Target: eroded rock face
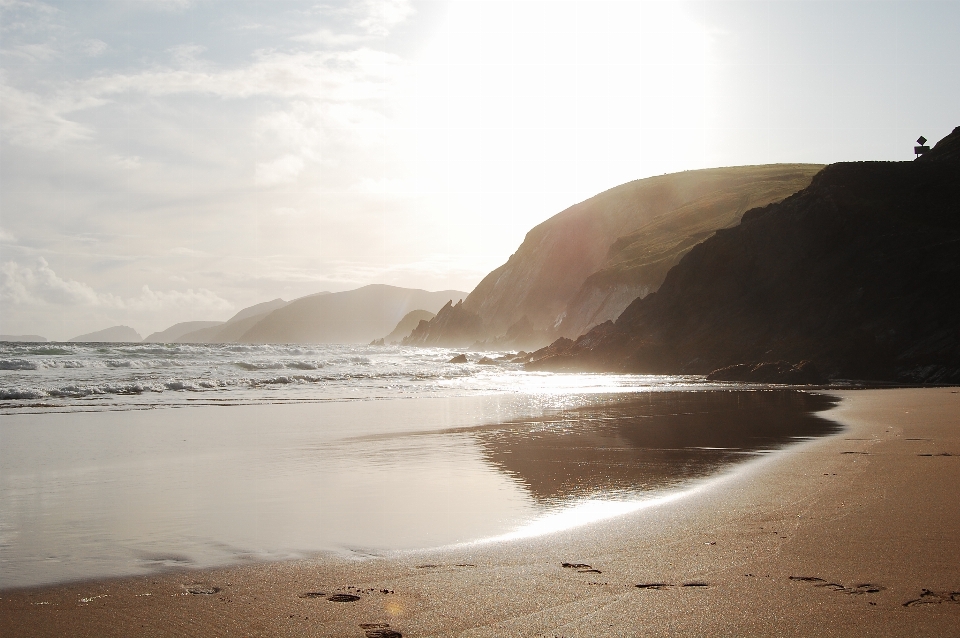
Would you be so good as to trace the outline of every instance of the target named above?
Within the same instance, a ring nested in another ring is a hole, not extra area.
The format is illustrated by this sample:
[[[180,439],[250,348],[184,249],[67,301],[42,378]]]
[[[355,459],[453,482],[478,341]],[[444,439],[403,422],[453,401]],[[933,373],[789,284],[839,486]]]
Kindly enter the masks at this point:
[[[540,352],[529,365],[539,369],[621,370],[638,372],[703,374],[736,364],[810,360],[829,377],[925,382],[960,382],[960,201],[960,163],[956,151],[960,138],[959,127],[919,161],[846,163],[832,165],[821,171],[807,188],[784,201],[748,211],[738,226],[720,231],[694,248],[669,272],[658,291],[633,302],[615,322],[598,326],[572,343],[558,342]]]

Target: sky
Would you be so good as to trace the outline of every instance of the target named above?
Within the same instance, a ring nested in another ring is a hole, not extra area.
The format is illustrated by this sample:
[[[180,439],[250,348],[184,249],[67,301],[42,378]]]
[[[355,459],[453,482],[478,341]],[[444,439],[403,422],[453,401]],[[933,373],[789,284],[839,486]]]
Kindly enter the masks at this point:
[[[934,142],[960,124],[960,2],[777,2],[560,2],[361,0],[319,2],[219,0],[42,1],[0,0],[0,332],[63,339],[114,325],[130,325],[144,335],[183,320],[223,320],[255,302],[380,283],[431,290],[469,290],[515,251],[529,229],[571,205],[629,180],[691,169],[750,164],[912,159],[913,142],[922,134]]]

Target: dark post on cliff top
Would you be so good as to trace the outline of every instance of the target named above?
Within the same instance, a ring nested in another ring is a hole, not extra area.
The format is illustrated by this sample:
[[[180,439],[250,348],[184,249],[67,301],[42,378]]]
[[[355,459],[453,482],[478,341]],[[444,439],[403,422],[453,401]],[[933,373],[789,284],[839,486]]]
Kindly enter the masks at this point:
[[[928,139],[922,136],[917,139],[919,146],[915,146],[914,149],[915,154],[918,158],[930,150],[930,147],[925,145]]]

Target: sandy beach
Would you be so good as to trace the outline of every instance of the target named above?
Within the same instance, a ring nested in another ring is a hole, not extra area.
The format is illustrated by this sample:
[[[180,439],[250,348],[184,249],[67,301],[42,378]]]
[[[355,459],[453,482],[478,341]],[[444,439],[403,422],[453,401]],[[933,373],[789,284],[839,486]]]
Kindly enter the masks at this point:
[[[173,571],[146,577],[124,578],[0,592],[0,636],[399,636],[607,636],[664,635],[841,636],[871,635],[960,636],[960,390],[947,388],[832,391],[843,400],[836,408],[821,414],[846,426],[841,433],[806,442],[741,466],[687,496],[611,520],[532,539],[363,558],[320,557],[293,562],[259,563],[206,571]]]

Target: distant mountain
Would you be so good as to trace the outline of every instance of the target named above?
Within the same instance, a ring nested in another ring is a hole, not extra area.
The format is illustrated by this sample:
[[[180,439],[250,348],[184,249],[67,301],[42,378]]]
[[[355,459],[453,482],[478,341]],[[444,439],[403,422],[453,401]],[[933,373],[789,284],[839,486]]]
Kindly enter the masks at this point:
[[[259,303],[241,310],[228,320],[226,323],[230,323],[235,322],[255,316],[261,315],[265,315],[288,304],[288,302],[280,298],[277,298],[270,301]],[[328,292],[319,292],[318,295],[331,294]]]
[[[178,323],[162,331],[153,333],[143,339],[144,342],[163,343],[173,343],[178,342],[180,338],[187,334],[202,329],[221,325],[225,322],[217,321],[191,321]]]
[[[90,333],[81,335],[73,338],[68,341],[72,342],[139,342],[143,339],[132,327],[121,325]]]
[[[418,309],[407,313],[398,323],[392,332],[381,340],[387,345],[400,343],[406,337],[419,325],[421,321],[428,322],[436,315],[432,312]]]
[[[48,340],[44,337],[37,335],[4,335],[0,334],[0,342],[47,342]]]
[[[705,373],[727,367],[717,378],[733,378],[767,372],[789,376],[815,368],[825,377],[915,382],[960,383],[960,126],[917,161],[841,163],[825,167],[805,189],[781,202],[748,211],[738,226],[720,231],[693,248],[667,275],[658,292],[633,302],[614,322],[603,323],[574,341],[565,338],[534,354],[531,368],[557,370],[603,370],[654,373]]]
[[[439,310],[449,299],[462,297],[464,292],[451,290],[436,292],[379,285],[370,285],[351,291],[303,297],[271,312],[243,334],[237,341],[251,343],[366,343],[392,331],[406,314],[416,309]]]
[[[437,323],[421,333],[420,344],[467,347],[467,335],[476,334],[476,340],[508,348],[511,342],[542,345],[561,335],[575,336],[594,325],[618,316],[633,300],[657,290],[669,269],[694,246],[719,229],[735,225],[746,210],[781,200],[807,186],[821,165],[786,164],[698,170],[643,179],[615,187],[557,214],[528,232],[520,247],[505,264],[488,274],[464,301],[461,308],[439,313],[433,322],[445,321],[443,328]],[[507,332],[518,336],[519,341],[505,338]]]
[[[271,301],[259,303],[241,310],[227,321],[210,327],[204,328],[183,334],[177,341],[183,343],[230,343],[238,341],[242,335],[274,310],[284,307],[288,302],[278,298]]]

